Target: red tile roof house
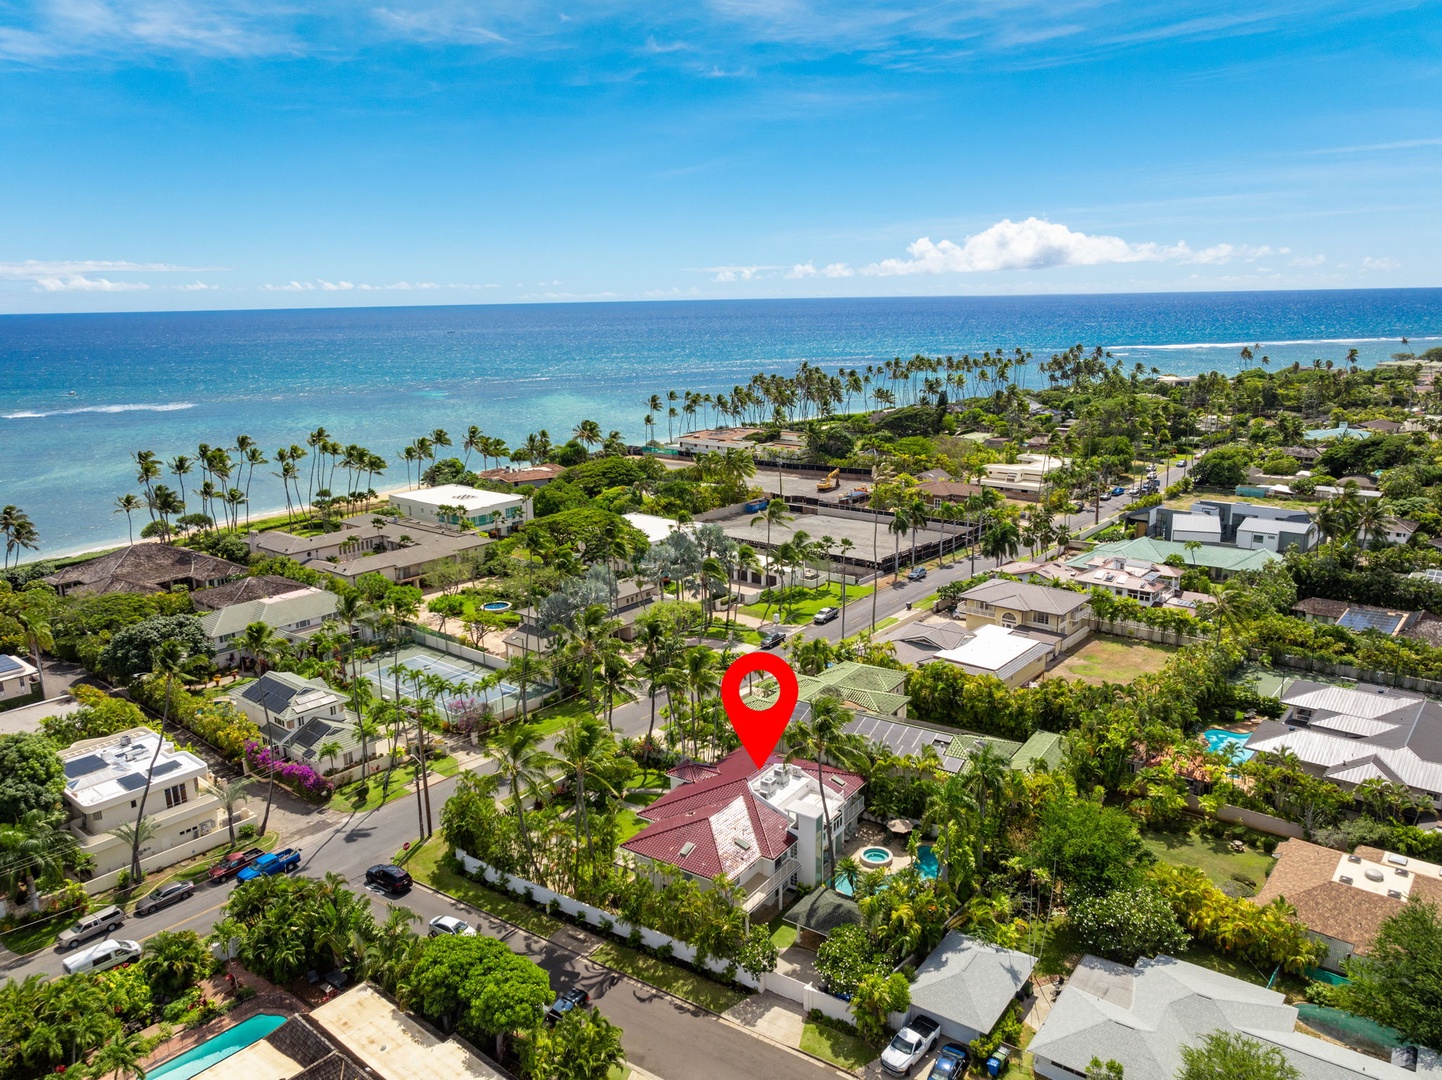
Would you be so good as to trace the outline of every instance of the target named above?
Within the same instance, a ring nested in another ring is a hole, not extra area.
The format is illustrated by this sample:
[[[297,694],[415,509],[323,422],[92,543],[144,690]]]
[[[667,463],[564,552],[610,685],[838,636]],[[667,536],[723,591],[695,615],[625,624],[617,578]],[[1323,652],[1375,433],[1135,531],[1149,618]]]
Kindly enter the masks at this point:
[[[638,868],[668,866],[705,885],[723,873],[744,892],[743,906],[748,915],[772,899],[779,904],[787,888],[797,883],[816,885],[823,879],[824,816],[818,778],[824,783],[832,830],[841,837],[855,833],[863,807],[864,778],[850,772],[801,760],[787,763],[777,754],[758,770],[744,750],[738,750],[714,765],[684,764],[671,771],[673,789],[637,813],[650,824],[620,846],[634,856]]]

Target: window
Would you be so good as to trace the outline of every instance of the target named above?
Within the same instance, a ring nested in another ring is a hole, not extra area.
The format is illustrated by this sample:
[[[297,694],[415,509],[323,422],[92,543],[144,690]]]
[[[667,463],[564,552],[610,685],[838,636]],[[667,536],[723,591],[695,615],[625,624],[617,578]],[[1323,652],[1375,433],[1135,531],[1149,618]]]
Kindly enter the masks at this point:
[[[188,802],[188,785],[184,784],[180,784],[169,787],[165,791],[166,808],[170,808]]]
[[[1046,626],[1050,624],[1050,619],[1048,613],[1037,612],[1033,614],[1033,623],[1037,625]]]

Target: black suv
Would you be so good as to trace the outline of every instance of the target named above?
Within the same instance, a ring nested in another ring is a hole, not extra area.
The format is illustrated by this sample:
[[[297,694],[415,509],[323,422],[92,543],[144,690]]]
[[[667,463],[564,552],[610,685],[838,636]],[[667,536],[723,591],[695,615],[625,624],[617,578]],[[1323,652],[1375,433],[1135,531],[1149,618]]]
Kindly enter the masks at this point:
[[[371,866],[366,872],[365,877],[367,885],[373,885],[389,893],[398,894],[408,891],[414,885],[411,876],[401,867],[392,864]]]
[[[553,1025],[574,1009],[586,1007],[589,1003],[589,993],[580,987],[571,987],[562,992],[558,998],[546,1012],[545,1019],[548,1025]]]

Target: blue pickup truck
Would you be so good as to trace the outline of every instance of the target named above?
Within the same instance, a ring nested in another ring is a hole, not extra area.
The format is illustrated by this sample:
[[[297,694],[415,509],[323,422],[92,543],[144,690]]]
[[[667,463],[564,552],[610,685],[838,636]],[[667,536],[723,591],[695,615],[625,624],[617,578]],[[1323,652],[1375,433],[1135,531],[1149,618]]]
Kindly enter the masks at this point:
[[[243,882],[277,874],[293,872],[299,868],[301,860],[301,850],[288,848],[281,851],[266,854],[257,859],[250,865],[241,870],[236,879]]]

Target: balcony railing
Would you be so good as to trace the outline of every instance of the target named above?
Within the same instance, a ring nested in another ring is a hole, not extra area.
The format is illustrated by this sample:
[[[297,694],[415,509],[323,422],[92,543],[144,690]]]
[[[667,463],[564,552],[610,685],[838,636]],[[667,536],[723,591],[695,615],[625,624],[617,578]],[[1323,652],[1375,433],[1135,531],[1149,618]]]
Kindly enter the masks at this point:
[[[781,863],[773,874],[756,884],[747,883],[747,891],[743,907],[748,913],[763,905],[778,888],[787,883],[799,872],[799,862],[793,858],[788,858]]]

